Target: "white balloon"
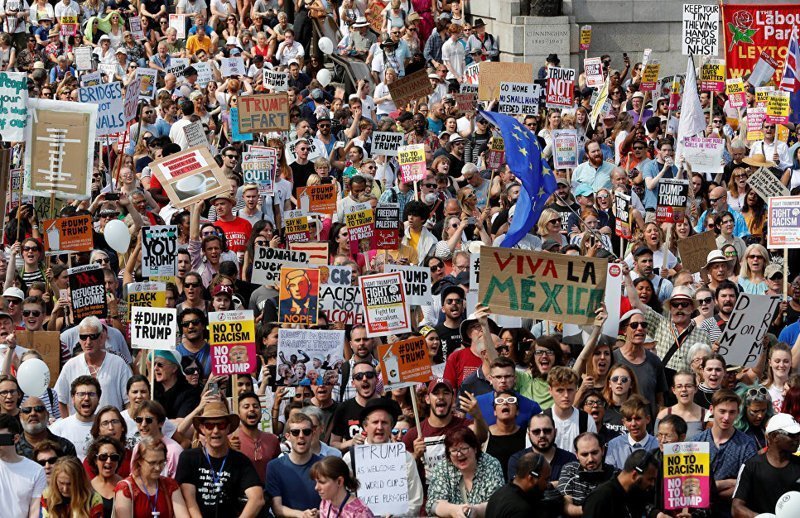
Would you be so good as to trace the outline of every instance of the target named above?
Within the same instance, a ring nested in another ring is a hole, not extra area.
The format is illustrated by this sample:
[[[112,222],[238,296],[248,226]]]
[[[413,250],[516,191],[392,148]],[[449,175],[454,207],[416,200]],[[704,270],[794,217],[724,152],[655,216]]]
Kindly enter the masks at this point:
[[[17,373],[17,381],[22,391],[29,396],[38,397],[44,393],[50,384],[50,372],[46,363],[38,358],[31,358],[21,363]]]
[[[775,515],[771,513],[760,513],[762,514],[758,514],[755,518],[776,518],[776,515]]]
[[[120,220],[115,219],[108,222],[104,228],[104,234],[106,241],[110,247],[119,253],[126,253],[129,247],[131,237],[127,225]]]
[[[789,491],[780,497],[776,505],[775,512],[775,516],[778,518],[795,518],[800,516],[800,492],[794,491]]]
[[[323,37],[319,39],[318,44],[319,49],[326,55],[331,55],[334,50],[334,45],[331,39],[327,37]]]
[[[331,83],[332,77],[330,71],[324,68],[318,71],[316,78],[320,83],[323,87],[327,87]]]

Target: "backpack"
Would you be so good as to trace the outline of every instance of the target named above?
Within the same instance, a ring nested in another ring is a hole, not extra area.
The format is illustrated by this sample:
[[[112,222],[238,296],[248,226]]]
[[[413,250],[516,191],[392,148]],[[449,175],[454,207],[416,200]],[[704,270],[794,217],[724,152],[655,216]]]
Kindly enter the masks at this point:
[[[579,435],[586,432],[588,428],[588,417],[589,417],[587,413],[578,409],[576,409],[579,413]],[[544,414],[548,415],[552,420],[553,416],[552,407],[543,411]]]

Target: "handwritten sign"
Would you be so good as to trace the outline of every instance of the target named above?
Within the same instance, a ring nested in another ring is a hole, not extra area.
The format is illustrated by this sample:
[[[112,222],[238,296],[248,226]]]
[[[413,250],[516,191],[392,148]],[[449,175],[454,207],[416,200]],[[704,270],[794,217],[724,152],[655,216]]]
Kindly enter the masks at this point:
[[[266,285],[270,286],[274,285],[279,281],[281,268],[282,266],[301,267],[308,265],[308,255],[304,252],[281,249],[277,249],[266,246],[256,246],[255,251],[251,279],[251,283],[261,285]]]
[[[380,444],[366,444],[354,446],[352,453],[354,457],[355,475],[361,484],[357,494],[361,500],[375,516],[398,516],[405,515],[408,511],[409,506],[408,495],[408,477],[406,467],[406,452],[405,445],[400,441]]]
[[[682,54],[687,56],[696,55],[716,56],[719,52],[719,5],[684,4],[682,22]]]
[[[368,337],[385,336],[410,332],[411,328],[410,307],[406,300],[401,273],[388,273],[359,276],[359,284],[363,301]]]
[[[390,95],[393,101],[398,108],[403,109],[410,103],[433,93],[433,88],[429,79],[427,72],[423,69],[406,76],[397,80],[388,86]]]
[[[259,132],[286,131],[290,130],[289,119],[289,104],[287,95],[283,93],[276,94],[261,94],[241,96],[238,102],[238,131],[243,134]]]
[[[269,86],[271,92],[284,92],[288,90],[289,82],[289,74],[285,72],[281,72],[264,68],[263,71],[263,83],[267,86]]]
[[[0,72],[0,133],[5,142],[20,142],[24,140],[24,132],[28,110],[27,106],[28,90],[26,73],[21,72]]]
[[[686,508],[709,508],[711,504],[709,443],[700,442],[666,443],[663,448],[664,459],[663,466],[663,496],[665,510],[676,510]]]
[[[89,71],[93,69],[92,52],[92,47],[87,46],[74,47],[75,66],[77,70],[82,71]]]
[[[332,283],[322,284],[320,288],[320,313],[324,315],[327,322],[332,323],[341,323],[347,325],[364,324],[363,300],[358,286],[337,284]]]
[[[112,82],[112,83],[83,87],[79,88],[79,101],[82,103],[92,103],[98,105],[98,112],[96,124],[96,135],[101,136],[119,132],[126,130],[126,122],[124,118],[124,108],[122,94],[122,86],[120,82]]]
[[[716,240],[716,234],[712,231],[707,231],[678,240],[678,250],[681,258],[681,262],[685,270],[691,273],[698,273],[705,266],[708,253],[712,250],[717,249]]]
[[[131,308],[131,321],[133,325],[130,326],[132,348],[139,349],[164,350],[175,350],[177,342],[177,310],[173,308],[154,308],[137,306]]]
[[[213,312],[209,313],[209,342],[211,349],[211,375],[222,376],[254,373],[256,369],[255,328],[252,310],[240,310],[236,311]]]
[[[754,191],[767,203],[771,197],[786,197],[790,196],[790,192],[787,187],[782,184],[768,168],[760,168],[748,177],[747,182]]]
[[[223,77],[233,77],[246,75],[244,60],[241,56],[236,56],[238,57],[221,58],[220,67],[220,71]]]
[[[781,300],[781,296],[757,295],[742,293],[738,296],[732,313],[719,340],[720,346],[719,352],[725,357],[728,365],[746,368],[755,366],[763,348],[762,340],[768,331]]]
[[[500,83],[499,112],[514,115],[533,115],[538,116],[539,101],[541,94],[541,89],[540,85],[531,83],[507,82]]]

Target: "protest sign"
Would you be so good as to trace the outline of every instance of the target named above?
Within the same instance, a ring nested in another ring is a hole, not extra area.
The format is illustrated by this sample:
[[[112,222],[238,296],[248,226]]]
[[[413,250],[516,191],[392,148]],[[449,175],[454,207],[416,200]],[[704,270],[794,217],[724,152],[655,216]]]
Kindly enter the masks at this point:
[[[479,289],[479,301],[490,307],[493,313],[530,318],[549,319],[561,322],[587,325],[593,322],[596,309],[603,303],[607,272],[607,260],[573,256],[564,256],[547,253],[483,246],[480,251],[481,282]]]
[[[572,108],[574,101],[575,69],[555,67],[548,68],[546,106],[549,108]]]
[[[359,279],[368,337],[374,337],[411,332],[410,304],[406,300],[401,273],[388,273],[360,276]]]
[[[351,211],[345,214],[345,220],[351,245],[363,239],[368,239],[372,237],[374,233],[374,216],[372,207],[368,201],[351,206]]]
[[[592,29],[591,25],[585,25],[580,27],[580,31],[579,50],[584,51],[588,51],[590,46],[592,35]]]
[[[263,83],[270,88],[270,92],[284,92],[288,90],[289,82],[289,74],[286,72],[281,72],[265,68],[263,70]]]
[[[603,75],[601,58],[597,57],[593,58],[588,58],[584,60],[584,69],[586,80],[586,85],[591,88],[601,88],[603,85],[605,80]]]
[[[330,215],[336,211],[337,193],[336,185],[332,184],[322,184],[305,187],[299,187],[296,191],[296,199],[300,200],[300,206],[303,212]]]
[[[316,325],[318,313],[319,284],[319,271],[315,268],[292,268],[284,265],[281,269],[280,278],[279,303],[279,315],[278,319],[279,323],[310,325]]]
[[[768,199],[768,248],[800,248],[800,197],[795,196],[791,197],[773,197]]]
[[[717,249],[716,240],[716,234],[712,231],[707,231],[678,240],[677,244],[680,257],[685,270],[691,273],[699,273],[706,263],[708,253],[713,250]]]
[[[328,242],[297,242],[289,244],[290,251],[291,250],[301,251],[307,254],[309,265],[325,266],[327,271],[329,258],[328,249]],[[320,277],[320,285],[325,281],[321,272]]]
[[[142,277],[151,279],[155,277],[162,278],[174,278],[176,274],[178,247],[178,228],[174,225],[158,225],[142,227],[142,244],[141,248],[142,262]]]
[[[187,150],[176,155],[171,155],[150,164],[151,170],[167,194],[174,207],[181,208],[222,193],[228,192],[230,188],[230,183],[225,177],[207,147],[199,146]]]
[[[245,183],[258,185],[260,195],[272,194],[274,186],[274,177],[276,173],[278,164],[277,150],[270,148],[266,148],[257,152],[253,151],[242,153],[242,172]]]
[[[696,55],[716,56],[719,51],[719,5],[684,4],[682,22],[682,54],[687,56]]]
[[[138,67],[136,71],[135,77],[141,78],[139,93],[139,98],[142,100],[152,100],[155,98],[156,88],[156,83],[158,72],[156,69]]]
[[[709,92],[720,93],[725,91],[726,79],[726,72],[724,60],[716,59],[709,59],[702,65],[700,72],[701,85],[700,90]]]
[[[405,266],[394,264],[385,264],[384,269],[385,273],[395,272],[399,272],[403,275],[404,288],[405,294],[410,304],[422,306],[433,306],[433,301],[431,272],[429,267],[417,266]]]
[[[789,122],[790,104],[790,92],[782,90],[770,92],[767,102],[765,122],[769,124],[785,124]]]
[[[534,77],[533,65],[529,63],[495,62],[485,61],[478,63],[480,81],[472,84],[478,84],[478,99],[484,101],[489,101],[499,99],[501,82],[532,81]]]
[[[710,468],[709,444],[704,442],[683,442],[664,444],[663,449],[663,493],[664,509],[669,510],[681,510],[687,508],[707,508],[711,507]]]
[[[131,308],[131,324],[130,328],[131,338],[131,346],[135,349],[174,350],[177,344],[177,310],[173,308],[154,308],[137,306]]]
[[[384,345],[378,345],[377,352],[381,370],[384,376],[384,390],[387,391],[418,383],[426,383],[431,380],[431,360],[426,342],[424,337],[420,336]]]
[[[126,124],[132,120],[137,116],[137,112],[139,97],[138,93],[140,89],[141,77],[136,77],[127,85],[123,101],[124,109],[124,115]]]
[[[92,51],[92,47],[88,46],[82,46],[76,47],[74,49],[75,66],[78,71],[91,71],[93,68]]]
[[[610,109],[609,92],[610,80],[606,80],[601,89],[597,91],[597,97],[590,113],[590,122],[593,128],[596,128],[598,119],[601,113],[607,113],[606,106]]]
[[[396,80],[388,86],[389,92],[393,102],[398,108],[402,110],[410,103],[426,97],[434,92],[429,78],[427,72],[423,69]]]
[[[660,69],[660,62],[654,59],[650,59],[648,63],[644,66],[642,74],[642,80],[640,86],[640,91],[644,92],[649,91],[655,91],[657,88]]]
[[[616,235],[624,239],[632,240],[632,230],[631,225],[632,221],[631,206],[631,196],[619,192],[615,192],[615,216],[616,222],[615,229]]]
[[[747,80],[751,85],[758,87],[768,82],[772,78],[779,66],[777,61],[766,51],[762,51],[750,75]]]
[[[503,138],[498,136],[494,136],[489,139],[488,148],[484,155],[486,167],[493,170],[499,169],[505,162],[505,144]],[[479,155],[474,158],[479,159]]]
[[[139,42],[145,39],[145,37],[141,22],[141,16],[132,16],[128,18],[129,29],[135,41]]]
[[[212,72],[212,68],[209,62],[197,62],[192,65],[198,72],[197,84],[204,88],[208,85],[207,84],[213,80]]]
[[[280,328],[278,332],[278,353],[279,363],[276,372],[276,381],[279,386],[295,386],[303,382],[309,382],[313,385],[321,385],[327,382],[334,385],[338,384],[339,373],[337,365],[342,364],[344,351],[345,335],[344,330],[291,329]]]
[[[386,203],[377,205],[375,212],[374,249],[379,250],[397,250],[400,244],[400,227],[401,223],[400,218],[399,204],[395,203]]]
[[[760,168],[748,177],[747,182],[754,191],[767,203],[771,197],[786,197],[790,196],[790,192],[787,187],[782,184],[768,168]]]
[[[189,58],[176,58],[172,57],[169,64],[165,69],[165,73],[171,73],[175,75],[179,83],[184,80],[184,73],[185,69],[189,66],[190,62]]]
[[[476,108],[477,100],[477,86],[473,87],[472,85],[461,85],[462,92],[452,94],[454,99],[456,102],[456,109],[461,112],[465,113],[474,113]],[[474,88],[474,91],[463,91],[467,88]]]
[[[541,87],[533,83],[507,82],[500,83],[499,108],[499,113],[503,113],[511,115],[538,115],[538,105],[541,93]]]
[[[256,246],[251,279],[251,283],[261,285],[271,286],[278,283],[280,276],[280,271],[282,266],[301,268],[308,265],[308,255],[304,252],[281,249],[277,249],[266,246]]]
[[[684,220],[688,206],[690,191],[690,185],[689,180],[671,179],[661,179],[658,183],[656,221],[659,223],[676,223]]]
[[[476,62],[478,63],[473,63],[467,66],[465,70],[466,85],[473,87],[477,87],[480,77],[480,62]]]
[[[760,86],[755,88],[755,105],[757,106],[766,108],[769,98],[770,94],[775,91],[774,86]]]
[[[720,172],[722,168],[722,157],[725,146],[725,140],[713,137],[684,137],[683,141],[682,152],[686,162],[690,164],[693,172],[697,172],[713,174]]]
[[[413,144],[399,147],[397,156],[400,167],[401,179],[402,183],[409,183],[416,182],[423,179],[426,173],[426,160],[424,144]]]
[[[101,73],[98,69],[98,71],[84,73],[80,78],[80,87],[89,86],[93,86],[98,85],[102,83],[102,78]]]
[[[72,313],[72,316],[77,322],[89,316],[95,316],[102,318],[107,318],[107,303],[103,268],[98,264],[91,264],[68,269]]]
[[[743,108],[747,106],[746,95],[746,90],[743,82],[741,78],[726,79],[726,92],[728,96],[731,107],[736,108]]]
[[[177,34],[176,35],[177,39],[182,41],[186,39],[186,27],[185,16],[191,16],[187,14],[168,14],[168,24],[169,28],[174,28]]]
[[[255,329],[253,311],[249,310],[235,310],[237,311],[209,312],[209,342],[211,349],[211,375],[220,376],[247,374],[252,374],[256,372],[257,358],[255,343]]]
[[[14,334],[16,340],[16,344],[26,349],[34,350],[40,354],[43,360],[48,366],[50,374],[50,387],[53,388],[59,376],[61,365],[61,350],[60,333],[56,331],[28,331],[16,330]]]
[[[114,82],[110,83],[78,88],[80,103],[92,103],[98,105],[98,113],[96,123],[96,135],[101,136],[126,130],[126,122],[124,118],[124,108],[122,94],[122,87],[120,82]]]
[[[567,129],[565,130],[555,130],[553,136],[553,152],[554,168],[559,169],[576,168],[578,164],[578,144],[577,131],[574,129]]]
[[[763,345],[763,339],[767,333],[781,301],[781,295],[755,295],[741,292],[736,300],[733,311],[730,316],[719,340],[719,353],[725,357],[727,365],[747,368],[755,366],[762,351]]]
[[[29,195],[49,197],[54,193],[57,198],[76,199],[86,199],[90,196],[92,175],[94,167],[94,143],[96,135],[98,105],[38,99],[28,100],[29,118],[25,127],[25,168],[26,174],[24,192]],[[15,120],[10,115],[3,120]],[[7,134],[2,130],[2,134],[5,139]],[[29,116],[35,111],[36,117]]]
[[[301,143],[307,144],[309,148],[308,160],[313,163],[318,157],[327,158],[328,156],[327,150],[324,143],[319,139],[310,135],[304,138],[300,138],[289,143],[288,144],[285,149],[285,157],[288,165],[295,163],[297,159],[296,147]]]
[[[283,212],[284,220],[284,225],[286,241],[290,244],[299,243],[304,243],[310,241],[311,237],[309,226],[308,216],[301,210],[292,210]]]
[[[61,217],[53,219],[48,219],[43,221],[44,246],[47,251],[63,253],[88,252],[94,250],[93,235],[92,217],[88,215],[82,216]]]
[[[198,120],[183,127],[183,129],[187,142],[187,147],[208,146],[208,140],[206,136],[206,130],[205,130],[202,122]]]
[[[128,284],[123,291],[124,298],[127,304],[127,310],[121,311],[126,321],[131,322],[130,313],[133,307],[153,307],[162,308],[166,307],[166,286],[165,282],[138,282]]]
[[[6,193],[6,205],[4,214],[8,214],[15,209],[21,204],[33,204],[35,199],[33,196],[21,196],[22,190],[22,184],[24,180],[24,171],[20,168],[10,169],[9,176],[9,188]]]
[[[363,300],[358,286],[336,284],[334,283],[321,284],[320,291],[320,305],[319,312],[324,316],[326,321],[330,323],[341,323],[347,325],[364,324]]]
[[[79,26],[78,19],[78,15],[69,14],[56,19],[58,20],[59,30],[61,36],[65,37],[74,36],[78,34]]]
[[[226,58],[224,57],[220,59],[220,71],[223,77],[242,76],[246,75],[244,59],[240,56]]]
[[[284,131],[289,131],[289,106],[288,97],[284,92],[275,94],[260,94],[240,96],[238,102],[238,131],[243,134],[259,132]]]
[[[403,145],[404,137],[403,133],[393,132],[373,132],[372,155],[397,156],[399,147]]]
[[[753,142],[759,140],[763,140],[764,136],[763,127],[766,116],[766,107],[758,106],[747,109],[747,125],[746,140]]]
[[[354,475],[361,484],[358,493],[358,497],[370,510],[374,516],[402,516],[408,513],[409,506],[408,493],[408,476],[406,466],[406,448],[402,442],[388,442],[380,444],[364,444],[354,446],[352,450],[354,465]]]
[[[320,273],[320,284],[329,284],[337,286],[355,286],[354,279],[353,268],[348,265],[343,265],[339,266],[326,264],[319,267]]]

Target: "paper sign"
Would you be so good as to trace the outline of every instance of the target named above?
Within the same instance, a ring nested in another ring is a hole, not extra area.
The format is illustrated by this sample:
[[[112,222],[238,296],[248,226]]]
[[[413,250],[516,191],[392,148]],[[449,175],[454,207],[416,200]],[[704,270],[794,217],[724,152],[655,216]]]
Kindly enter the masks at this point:
[[[773,197],[768,200],[768,248],[800,248],[800,197],[796,196],[792,197]]]
[[[400,244],[401,239],[400,232],[401,220],[399,206],[397,203],[391,204],[387,203],[378,205],[375,210],[374,250],[397,250]]]
[[[384,391],[400,388],[406,384],[427,383],[432,379],[431,368],[431,361],[426,342],[424,337],[419,336],[385,345],[378,345],[377,352],[381,370],[384,376]]]
[[[211,349],[211,374],[218,376],[249,374],[255,373],[257,358],[255,344],[255,331],[253,311],[249,310],[240,310],[238,311],[209,312],[209,342]]]
[[[575,70],[571,69],[555,67],[548,68],[547,87],[547,93],[546,104],[548,108],[572,108],[574,101]]]
[[[673,223],[682,222],[685,218],[688,205],[690,184],[689,180],[671,179],[661,179],[658,184],[656,220],[659,223]]]
[[[24,174],[22,168],[15,168],[10,171],[9,180],[10,187],[6,193],[6,201],[5,214],[9,214],[13,210],[21,204],[34,204],[35,197],[21,195],[22,189],[22,185]]]
[[[778,90],[770,93],[768,97],[765,122],[769,124],[785,124],[789,122],[790,104],[790,92],[781,90]]]
[[[476,86],[479,84],[480,74],[480,62],[476,63],[472,63],[466,67],[465,72],[466,84],[472,86]]]
[[[402,145],[404,140],[404,136],[402,133],[392,132],[373,132],[372,152],[371,150],[372,155],[397,156],[398,150]]]
[[[389,92],[393,102],[400,109],[404,109],[408,104],[433,93],[433,88],[428,77],[427,71],[423,69],[399,79],[388,85]]]
[[[292,210],[283,212],[284,220],[284,226],[286,239],[288,244],[303,243],[310,241],[311,237],[309,226],[308,216],[304,214],[302,210]]]
[[[308,145],[309,149],[308,160],[313,163],[318,157],[327,158],[328,154],[324,143],[320,139],[310,136],[292,141],[285,147],[285,157],[288,165],[295,163],[297,159],[297,154],[295,150],[298,144],[303,143]]]
[[[313,386],[327,383],[335,385],[339,383],[339,372],[336,366],[342,362],[345,339],[345,332],[340,330],[294,329],[280,328],[278,332],[278,352],[279,364],[276,374],[276,381],[279,386],[296,386],[304,382],[308,382]]]
[[[398,161],[400,166],[401,180],[404,183],[411,183],[419,181],[423,179],[426,173],[426,160],[424,144],[412,144],[398,148]]]
[[[411,332],[410,304],[406,300],[401,274],[397,272],[359,276],[359,284],[363,301],[367,330],[367,336],[374,337]]]
[[[145,37],[141,22],[141,16],[132,16],[128,17],[129,29],[135,41],[141,41],[145,39]]]
[[[720,93],[725,91],[726,81],[726,70],[724,60],[716,59],[709,59],[703,65],[700,72],[701,86],[701,91],[706,91]]]
[[[401,516],[407,514],[409,509],[408,492],[408,477],[406,465],[406,448],[402,442],[389,442],[380,444],[366,444],[353,446],[352,453],[355,467],[354,474],[361,484],[358,493],[358,497],[370,510],[374,516]]]
[[[586,85],[590,88],[601,88],[605,81],[603,74],[601,58],[596,57],[594,58],[588,58],[584,60],[584,68],[586,80]]]
[[[328,262],[329,258],[328,253],[328,242],[308,242],[302,243],[296,242],[288,244],[291,251],[292,250],[301,251],[307,254],[309,265],[313,265],[324,266],[325,268],[320,268],[320,283],[326,282],[323,272],[329,270]]]
[[[187,147],[208,146],[208,140],[202,122],[198,120],[183,127],[183,130],[187,140]]]
[[[678,240],[678,249],[684,269],[691,273],[698,273],[705,266],[708,253],[713,250],[717,249],[716,240],[716,234],[712,231],[707,231]]]
[[[782,184],[768,168],[760,168],[748,177],[747,182],[754,191],[767,203],[771,197],[786,197],[790,196],[790,192],[788,188]]]
[[[505,164],[505,144],[503,138],[496,136],[489,138],[488,149],[484,155],[486,167],[493,170],[497,170]]]
[[[103,83],[102,78],[100,70],[92,72],[88,72],[81,75],[80,80],[80,87],[90,86],[94,86],[99,85]]]
[[[479,301],[491,308],[493,313],[529,318],[546,319],[587,326],[593,322],[596,309],[603,303],[607,272],[607,260],[584,257],[566,256],[547,253],[483,246],[480,253],[481,280],[479,290]]]
[[[168,20],[169,28],[174,28],[177,33],[177,40],[186,40],[186,25],[185,21],[184,14],[169,14]]]
[[[306,187],[301,187],[296,190],[296,199],[301,200],[307,199],[309,204],[305,205],[303,200],[300,205],[303,206],[306,212],[331,215],[336,211],[337,191],[335,184],[320,184]]]
[[[240,96],[238,103],[238,128],[240,133],[244,134],[258,132],[289,131],[289,104],[287,95],[283,93],[277,94],[261,94]]]
[[[267,148],[266,153],[260,153],[246,152],[242,154],[242,162],[241,167],[245,183],[258,185],[260,195],[271,194],[273,191],[274,176],[277,170],[277,150],[271,148]]]
[[[396,272],[400,272],[403,277],[405,294],[410,304],[422,306],[433,306],[433,301],[431,272],[429,267],[419,266],[404,266],[393,264],[385,264],[384,269],[385,273]]]
[[[131,346],[135,349],[170,350],[175,350],[177,343],[177,310],[173,308],[151,308],[138,306],[131,308]]]
[[[593,128],[597,128],[597,123],[598,119],[602,113],[608,113],[605,109],[607,104],[610,110],[609,93],[609,89],[610,83],[608,79],[603,85],[603,86],[598,92],[597,98],[591,109],[589,120]]]
[[[75,321],[79,321],[89,316],[96,316],[100,318],[107,318],[107,303],[103,268],[98,264],[91,264],[68,269],[71,298],[71,307]]]
[[[133,307],[153,307],[162,308],[166,307],[166,286],[165,282],[139,282],[127,284],[126,289],[127,311],[124,312],[124,316],[127,322],[131,322],[131,311]]]
[[[318,312],[319,285],[319,271],[315,268],[293,268],[285,266],[281,268],[279,299],[279,322],[290,324],[316,325]]]
[[[716,56],[719,52],[719,5],[683,4],[682,41],[682,54],[687,56],[696,55]]]
[[[89,71],[93,69],[92,52],[92,47],[86,46],[74,47],[75,66],[78,71]]]
[[[476,108],[477,100],[477,86],[467,85],[461,85],[461,92],[452,94],[456,103],[456,109],[461,112],[465,113],[474,113]],[[474,91],[466,92],[463,90],[466,88],[474,88]]]
[[[766,108],[770,94],[775,91],[774,86],[760,86],[755,88],[755,105]]]
[[[580,27],[580,31],[579,50],[583,51],[587,51],[589,50],[592,37],[592,29],[591,25],[585,25]]]
[[[351,207],[351,211],[345,214],[345,220],[348,231],[350,243],[352,244],[372,237],[374,233],[374,217],[373,210],[370,203],[365,202],[356,204]]]
[[[179,154],[169,156],[150,164],[153,173],[161,184],[174,207],[181,208],[230,190],[230,183],[225,177],[207,147],[198,146],[187,150]]]
[[[715,174],[721,171],[722,167],[722,157],[725,145],[725,140],[712,137],[707,138],[701,137],[684,137],[683,142],[682,152],[685,159],[691,166],[693,172],[697,172]]]
[[[271,286],[278,283],[282,266],[297,267],[301,268],[308,265],[307,253],[282,249],[277,249],[266,246],[256,246],[255,251],[251,279],[251,283],[261,285]]]
[[[660,64],[656,59],[651,59],[644,67],[642,74],[642,81],[640,87],[640,91],[644,92],[651,91],[655,91],[657,88],[660,69]]]
[[[755,295],[742,292],[738,296],[732,313],[719,339],[719,353],[724,356],[729,366],[740,366],[746,369],[755,366],[762,351],[763,345],[762,341],[768,331],[781,300],[781,296]]]
[[[327,322],[332,323],[341,323],[347,325],[364,324],[363,300],[358,286],[344,285],[329,283],[327,284],[322,284],[320,290],[320,313],[324,315]]]
[[[92,103],[98,105],[98,113],[96,123],[96,135],[101,136],[124,131],[126,128],[126,122],[124,118],[124,108],[122,94],[122,86],[120,82],[113,82],[111,83],[79,88],[79,101],[82,103]]]
[[[553,152],[554,168],[559,169],[576,168],[578,164],[578,143],[576,130],[571,129],[565,130],[555,130],[553,136]]]
[[[156,88],[156,83],[158,72],[156,69],[138,67],[136,70],[136,77],[141,78],[139,93],[139,98],[145,100],[152,100],[155,98]]]
[[[209,62],[197,62],[192,65],[198,73],[197,84],[204,88],[208,85],[207,84],[213,80],[212,72],[212,68]]]
[[[126,124],[135,118],[137,114],[140,86],[142,79],[141,77],[136,77],[127,85],[123,101],[125,122]]]
[[[756,107],[758,106],[747,109],[747,127],[746,140],[753,142],[759,140],[763,140],[764,138],[763,126],[766,118],[766,107]]]
[[[756,64],[752,72],[748,78],[748,82],[754,86],[758,87],[770,80],[779,66],[776,60],[766,51],[762,51]]]
[[[500,84],[504,82],[527,81],[532,81],[534,77],[533,65],[529,63],[493,62],[487,61],[479,62],[479,75],[480,81],[472,84],[478,84],[478,100],[489,101],[498,99],[500,94]]]
[[[170,63],[165,69],[165,73],[169,74],[170,73],[175,75],[177,80],[179,84],[184,81],[184,70],[189,66],[190,62],[189,58],[176,58],[172,57]]]
[[[175,277],[177,273],[178,235],[178,227],[174,225],[159,225],[142,227],[142,277],[147,278]]]
[[[223,77],[233,77],[246,75],[244,60],[241,56],[227,58],[223,57],[220,61],[220,71]],[[288,99],[284,94],[284,98],[288,100]],[[239,97],[240,101],[243,97]]]
[[[624,239],[632,240],[632,231],[631,224],[632,220],[631,207],[631,196],[619,192],[615,192],[615,216],[616,222],[615,229],[616,235]]]
[[[266,68],[263,68],[263,83],[270,88],[270,92],[284,92],[288,90],[289,82],[289,74],[285,72],[280,72]]]
[[[663,493],[664,509],[669,510],[677,510],[687,508],[709,508],[711,504],[710,475],[711,475],[709,449],[709,444],[701,442],[665,443],[663,449]]]
[[[57,251],[61,253],[68,252],[89,252],[94,249],[93,238],[92,216],[86,215],[84,216],[61,217],[54,219],[48,219],[43,221],[44,246],[47,251]]]
[[[541,86],[531,83],[503,82],[500,85],[499,112],[512,115],[538,115],[538,106],[541,93]]]
[[[728,96],[731,107],[736,108],[743,108],[747,106],[746,95],[746,90],[743,82],[741,78],[726,79],[726,92]]]

